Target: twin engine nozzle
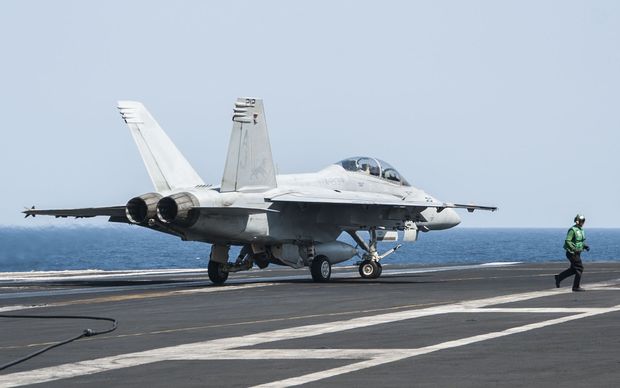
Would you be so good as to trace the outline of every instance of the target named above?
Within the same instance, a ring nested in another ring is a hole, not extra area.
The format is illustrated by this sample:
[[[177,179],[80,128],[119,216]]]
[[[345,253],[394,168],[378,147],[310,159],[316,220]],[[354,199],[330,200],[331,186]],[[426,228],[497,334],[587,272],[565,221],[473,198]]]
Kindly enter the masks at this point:
[[[149,193],[138,197],[133,198],[129,200],[126,206],[126,216],[131,223],[138,224],[150,224],[157,219],[165,224],[174,224],[187,227],[194,225],[198,218],[198,213],[194,208],[199,206],[199,202],[196,197],[189,193],[179,193],[164,197],[157,193]]]

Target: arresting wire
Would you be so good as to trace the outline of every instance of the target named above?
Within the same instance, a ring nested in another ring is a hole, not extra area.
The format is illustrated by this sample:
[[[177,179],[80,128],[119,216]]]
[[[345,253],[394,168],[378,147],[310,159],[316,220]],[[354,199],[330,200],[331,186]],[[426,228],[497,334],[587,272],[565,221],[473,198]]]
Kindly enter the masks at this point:
[[[104,317],[86,316],[56,315],[22,315],[0,314],[0,318],[31,319],[72,319],[95,320],[112,322],[112,327],[106,330],[101,331],[97,331],[90,329],[85,329],[81,334],[48,346],[44,348],[23,357],[0,366],[0,371],[21,363],[39,355],[52,349],[72,342],[85,337],[90,337],[103,334],[106,334],[116,330],[118,324],[116,319]]]

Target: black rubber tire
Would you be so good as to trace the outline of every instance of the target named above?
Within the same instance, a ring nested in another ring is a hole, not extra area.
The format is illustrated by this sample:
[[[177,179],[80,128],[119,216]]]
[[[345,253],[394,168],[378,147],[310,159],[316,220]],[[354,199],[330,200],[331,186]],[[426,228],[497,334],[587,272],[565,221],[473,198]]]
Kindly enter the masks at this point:
[[[328,259],[324,256],[319,256],[314,258],[311,264],[310,269],[312,277],[315,282],[326,282],[330,280],[331,274],[331,264]]]
[[[219,285],[223,284],[228,278],[229,273],[223,271],[224,264],[220,263],[210,260],[208,264],[208,274],[209,278],[214,284]]]
[[[382,272],[382,265],[378,262],[376,262],[376,263],[378,267],[378,271],[375,278],[379,278],[381,276]]]
[[[371,260],[365,260],[360,263],[359,268],[359,273],[362,278],[367,279],[376,279],[381,275],[382,271],[382,266],[378,262]]]

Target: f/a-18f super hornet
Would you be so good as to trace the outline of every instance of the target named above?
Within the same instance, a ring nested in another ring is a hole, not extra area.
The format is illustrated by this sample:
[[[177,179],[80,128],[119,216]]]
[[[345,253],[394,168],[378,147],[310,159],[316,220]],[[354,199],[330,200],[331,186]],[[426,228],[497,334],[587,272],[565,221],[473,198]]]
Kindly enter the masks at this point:
[[[232,118],[233,126],[221,186],[206,185],[143,105],[132,101],[119,101],[118,108],[136,143],[154,185],[155,191],[132,198],[124,206],[72,209],[42,210],[33,208],[25,211],[26,216],[49,215],[60,217],[83,217],[108,216],[110,222],[129,223],[177,236],[184,240],[199,241],[212,244],[207,274],[213,283],[220,284],[226,281],[230,273],[250,269],[255,264],[261,269],[273,264],[290,266],[294,268],[309,267],[313,279],[320,283],[330,279],[332,265],[345,261],[358,254],[358,247],[363,251],[358,269],[362,278],[378,278],[382,271],[380,260],[398,249],[400,244],[382,254],[377,251],[377,241],[396,241],[401,230],[404,241],[416,241],[419,232],[448,229],[459,224],[461,220],[453,208],[464,208],[471,212],[477,209],[495,211],[496,207],[442,202],[423,191],[410,185],[396,169],[383,160],[364,156],[347,158],[316,173],[276,175],[270,145],[262,100],[254,98],[239,98],[235,104]],[[233,245],[242,247],[236,261],[229,261],[229,248]],[[336,240],[344,232],[351,236],[358,246]],[[368,243],[358,232],[368,231]]]

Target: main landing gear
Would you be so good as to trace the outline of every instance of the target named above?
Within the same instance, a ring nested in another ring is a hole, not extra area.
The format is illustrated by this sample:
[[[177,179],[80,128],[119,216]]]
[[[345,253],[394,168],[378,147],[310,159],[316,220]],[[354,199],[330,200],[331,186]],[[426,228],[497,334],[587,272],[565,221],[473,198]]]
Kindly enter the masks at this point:
[[[209,278],[214,284],[219,285],[223,284],[228,278],[229,273],[226,271],[224,271],[225,264],[217,262],[210,260],[208,264],[208,274]]]
[[[310,267],[312,277],[315,282],[326,282],[330,280],[331,274],[331,264],[328,259],[324,256],[316,256],[312,261]]]
[[[373,228],[369,230],[370,236],[370,240],[368,244],[363,240],[359,236],[355,231],[348,231],[348,233],[365,252],[362,257],[362,260],[359,264],[358,270],[361,277],[365,279],[375,279],[380,277],[382,273],[382,267],[379,261],[394,252],[402,246],[400,244],[384,253],[380,256],[377,251],[377,236],[376,229]]]
[[[247,245],[242,248],[236,262],[230,264],[228,261],[229,246],[223,245],[213,245],[212,248],[208,265],[208,275],[210,280],[217,285],[222,285],[228,278],[230,272],[246,271],[252,268],[254,255],[251,254],[251,248]]]

